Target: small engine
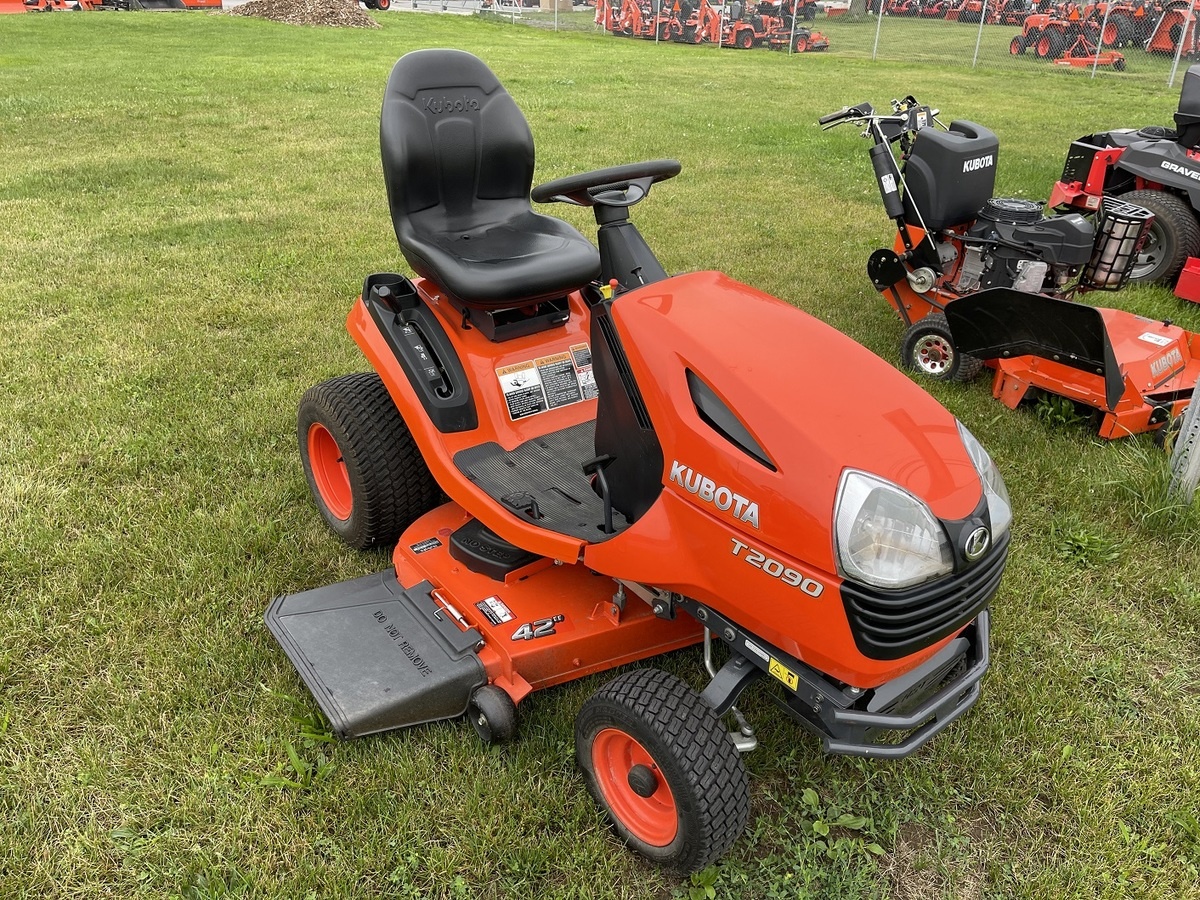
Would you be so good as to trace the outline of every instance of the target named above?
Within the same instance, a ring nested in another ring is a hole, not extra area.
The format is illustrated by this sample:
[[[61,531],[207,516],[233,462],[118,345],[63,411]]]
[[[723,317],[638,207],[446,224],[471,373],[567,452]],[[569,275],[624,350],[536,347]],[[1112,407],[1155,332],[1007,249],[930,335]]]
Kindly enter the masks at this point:
[[[1077,213],[1050,217],[1042,215],[1042,204],[1018,198],[993,198],[988,201],[962,239],[964,257],[952,288],[961,294],[983,288],[1006,287],[1028,292],[1054,291],[1065,286],[1092,257],[1096,234],[1094,225]]]

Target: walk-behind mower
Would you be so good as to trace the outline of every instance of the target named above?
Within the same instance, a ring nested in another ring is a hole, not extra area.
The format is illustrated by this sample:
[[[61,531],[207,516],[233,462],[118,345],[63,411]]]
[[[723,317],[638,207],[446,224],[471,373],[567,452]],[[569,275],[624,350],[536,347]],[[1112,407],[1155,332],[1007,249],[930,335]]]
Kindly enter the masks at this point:
[[[710,678],[701,694],[659,669],[624,670],[586,701],[575,722],[576,756],[589,787],[625,842],[652,860],[686,871],[699,869],[729,849],[747,822],[750,798],[741,753],[755,745],[753,730],[733,704],[760,678],[783,710],[834,753],[897,759],[910,754],[974,705],[988,661],[988,604],[999,584],[1009,544],[1010,503],[994,463],[967,430],[918,386],[855,342],[790,305],[714,271],[668,276],[628,216],[630,208],[681,168],[674,159],[637,163],[558,179],[532,189],[535,150],[526,120],[492,71],[466,52],[428,48],[400,58],[387,83],[380,128],[384,177],[398,245],[417,278],[372,273],[348,318],[348,329],[376,372],[336,378],[306,392],[298,414],[299,455],[317,506],[328,527],[354,548],[395,544],[392,570],[275,599],[266,620],[337,734],[346,738],[464,715],[485,742],[513,737],[516,705],[532,692],[701,642]],[[529,199],[592,207],[600,251],[566,222],[533,212]],[[844,373],[841,391],[796,389],[825,382],[831,370]]]
[[[1151,210],[1155,218],[1145,242],[1140,250],[1130,276],[1132,282],[1174,284],[1179,297],[1200,303],[1200,259],[1191,259],[1200,255],[1200,187],[1200,65],[1193,65],[1185,74],[1175,121],[1176,129],[1154,126],[1139,129],[1119,129],[1088,134],[1071,143],[1060,180],[1053,187],[1049,202],[1057,209],[1097,210],[1105,197],[1117,197]]]
[[[1153,216],[1141,207],[1110,197],[1101,202],[1094,223],[1077,213],[1045,217],[1040,203],[1016,198],[992,198],[1000,142],[992,132],[973,122],[955,121],[941,131],[936,111],[910,97],[893,102],[890,115],[877,114],[868,102],[821,117],[823,128],[854,122],[872,142],[870,154],[885,211],[896,223],[898,235],[893,248],[876,250],[868,260],[867,274],[907,326],[900,355],[904,365],[932,378],[966,381],[975,377],[986,361],[996,370],[992,393],[1013,407],[1039,391],[1065,397],[1101,412],[1100,435],[1109,439],[1158,428],[1184,411],[1200,373],[1200,338],[1169,323],[1155,322],[1129,313],[1074,304],[1069,299],[1085,291],[1117,290],[1125,283]],[[892,145],[899,145],[903,167],[897,162]]]

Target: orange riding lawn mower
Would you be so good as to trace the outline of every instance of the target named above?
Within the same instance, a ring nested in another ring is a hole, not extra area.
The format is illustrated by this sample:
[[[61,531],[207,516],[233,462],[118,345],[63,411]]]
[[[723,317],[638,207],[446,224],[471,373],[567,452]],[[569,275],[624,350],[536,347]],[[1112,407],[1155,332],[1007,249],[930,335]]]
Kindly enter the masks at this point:
[[[1126,282],[1152,223],[1153,213],[1134,202],[1141,197],[1109,197],[1098,203],[1090,219],[1076,212],[1047,217],[1040,203],[1023,199],[992,197],[1000,145],[994,133],[975,123],[959,119],[942,128],[937,111],[909,97],[892,103],[890,114],[877,114],[869,103],[843,109],[819,120],[826,129],[847,122],[863,127],[884,208],[899,232],[892,248],[876,250],[868,260],[867,274],[907,327],[900,356],[905,366],[931,378],[965,381],[974,378],[985,365],[994,369],[992,393],[1011,408],[1046,395],[1062,397],[1100,416],[1099,434],[1106,439],[1159,429],[1192,429],[1175,444],[1194,444],[1200,423],[1193,404],[1189,420],[1184,418],[1200,375],[1200,337],[1171,323],[1072,301],[1084,292],[1117,290]]]
[[[749,796],[743,755],[756,745],[754,730],[735,704],[754,684],[831,753],[880,758],[906,758],[975,704],[989,660],[987,607],[1005,570],[1012,513],[1004,483],[989,456],[967,429],[914,382],[850,339],[791,305],[714,271],[668,275],[630,218],[630,209],[681,168],[674,159],[635,163],[533,184],[533,136],[517,105],[483,62],[464,51],[424,48],[399,59],[387,83],[379,128],[384,180],[400,252],[416,274],[371,273],[349,314],[347,329],[375,371],[334,378],[310,389],[298,405],[300,459],[317,508],[330,530],[353,548],[395,545],[392,569],[276,598],[265,620],[339,737],[354,737],[462,716],[485,743],[513,739],[518,709],[531,693],[699,643],[707,672],[700,692],[659,668],[625,668],[584,702],[574,724],[575,758],[592,793],[624,842],[647,858],[682,871],[699,871],[730,848],[748,822]],[[596,217],[598,248],[564,221],[534,212],[530,200],[587,206]],[[825,382],[842,372],[839,391],[796,389]]]

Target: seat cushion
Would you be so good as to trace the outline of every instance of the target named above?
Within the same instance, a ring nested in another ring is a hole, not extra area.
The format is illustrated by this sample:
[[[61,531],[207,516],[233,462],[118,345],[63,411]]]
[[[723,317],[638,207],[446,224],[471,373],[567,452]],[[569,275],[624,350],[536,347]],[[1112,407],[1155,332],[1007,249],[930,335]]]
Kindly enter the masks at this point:
[[[535,213],[528,208],[502,211],[509,215],[481,223],[476,218],[449,223],[440,208],[427,209],[398,224],[398,235],[404,257],[417,273],[432,280],[457,300],[476,307],[499,308],[526,304],[565,295],[599,276],[600,267],[598,250],[567,222]]]

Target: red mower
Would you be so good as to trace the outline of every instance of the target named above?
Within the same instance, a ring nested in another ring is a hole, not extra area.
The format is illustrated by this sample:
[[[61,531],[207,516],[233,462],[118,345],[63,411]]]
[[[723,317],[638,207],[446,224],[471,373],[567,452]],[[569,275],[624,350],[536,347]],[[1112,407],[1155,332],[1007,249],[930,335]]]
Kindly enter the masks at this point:
[[[1000,143],[992,132],[973,122],[954,120],[946,130],[937,129],[937,111],[910,98],[893,102],[891,115],[877,115],[868,102],[821,118],[826,129],[848,121],[865,128],[864,135],[872,139],[871,158],[885,211],[896,223],[898,235],[893,248],[874,251],[867,264],[868,275],[907,327],[900,356],[904,365],[934,379],[969,381],[986,363],[996,370],[992,393],[1012,407],[1043,392],[1067,398],[1101,413],[1100,435],[1109,439],[1158,428],[1184,411],[1200,376],[1200,338],[1167,322],[1157,322],[1117,310],[1095,309],[1068,299],[1086,291],[1119,289],[1126,281],[1153,217],[1147,209],[1117,200],[1105,201],[1093,222],[1076,213],[1045,217],[1040,203],[1016,198],[992,198]],[[895,160],[893,143],[899,146],[903,167]]]
[[[1173,129],[1157,126],[1135,129],[1115,129],[1084,136],[1070,144],[1061,178],[1053,187],[1049,201],[1056,209],[1097,210],[1105,197],[1120,198],[1151,210],[1155,217],[1146,240],[1139,250],[1130,278],[1134,282],[1174,285],[1178,297],[1200,303],[1200,204],[1195,187],[1200,179],[1200,65],[1194,65],[1185,73]]]
[[[384,177],[399,248],[417,275],[371,274],[349,316],[348,330],[375,371],[320,383],[305,394],[297,414],[300,456],[317,508],[332,531],[354,548],[396,544],[391,570],[275,599],[265,619],[338,735],[348,737],[463,716],[487,743],[514,737],[517,705],[532,692],[702,642],[708,675],[701,693],[660,669],[626,669],[585,701],[575,724],[576,758],[591,791],[624,840],[648,859],[685,871],[698,871],[731,847],[748,820],[749,796],[742,753],[755,746],[754,732],[734,704],[756,681],[831,753],[899,759],[912,753],[975,704],[988,663],[988,607],[1005,567],[1012,513],[1003,483],[988,455],[967,430],[918,386],[854,342],[796,308],[714,271],[668,276],[630,219],[630,208],[681,168],[674,159],[638,163],[557,179],[531,190],[535,149],[526,120],[490,69],[466,52],[428,48],[400,58],[387,83],[380,130]],[[533,212],[529,199],[589,206],[597,221],[599,250],[568,223]],[[835,391],[795,389],[825,383],[835,369],[851,381]]]

